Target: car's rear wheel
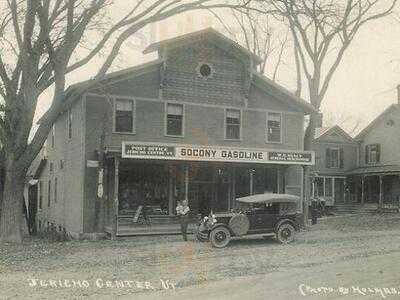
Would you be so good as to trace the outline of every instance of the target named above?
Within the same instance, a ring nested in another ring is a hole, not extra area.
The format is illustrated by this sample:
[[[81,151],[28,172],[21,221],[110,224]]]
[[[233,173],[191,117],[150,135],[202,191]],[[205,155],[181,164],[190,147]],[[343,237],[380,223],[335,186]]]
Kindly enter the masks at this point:
[[[290,224],[289,223],[285,223],[281,225],[280,225],[277,231],[276,236],[277,240],[283,244],[286,244],[292,242],[294,239],[295,232],[295,228]]]
[[[213,229],[210,234],[210,239],[212,246],[216,247],[217,248],[222,248],[226,246],[227,246],[230,241],[231,236],[229,230],[225,227],[218,227],[214,229]]]

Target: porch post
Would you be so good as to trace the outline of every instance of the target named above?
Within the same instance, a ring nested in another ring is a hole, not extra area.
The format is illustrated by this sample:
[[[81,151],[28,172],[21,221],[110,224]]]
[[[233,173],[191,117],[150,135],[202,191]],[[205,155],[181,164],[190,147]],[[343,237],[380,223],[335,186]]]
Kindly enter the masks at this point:
[[[190,200],[188,199],[189,187],[189,166],[187,165],[185,165],[184,170],[184,182],[185,188],[184,199]]]
[[[379,206],[378,204],[379,209],[382,209],[383,207],[383,175],[379,175]]]
[[[173,190],[174,186],[173,183],[174,183],[172,167],[169,163],[168,165],[168,176],[169,174],[168,183],[168,187],[169,185],[168,192],[168,211],[169,215],[173,215],[174,211],[173,202]]]
[[[230,209],[235,208],[236,208],[236,192],[235,188],[236,182],[236,166],[232,166],[231,175],[231,190],[230,205]]]
[[[115,240],[117,235],[118,227],[118,209],[119,201],[118,197],[119,191],[119,158],[115,156],[114,161],[114,168],[115,166],[114,173],[114,188],[113,215],[113,226],[111,238],[113,240]]]
[[[253,195],[254,191],[253,190],[253,182],[254,178],[253,169],[251,169],[250,172],[250,195]]]
[[[347,182],[347,178],[344,178],[343,183],[343,202],[346,203],[347,203],[346,196],[347,192],[346,194]]]
[[[365,195],[364,186],[365,176],[362,176],[361,179],[361,203],[363,206],[364,202],[364,199]]]

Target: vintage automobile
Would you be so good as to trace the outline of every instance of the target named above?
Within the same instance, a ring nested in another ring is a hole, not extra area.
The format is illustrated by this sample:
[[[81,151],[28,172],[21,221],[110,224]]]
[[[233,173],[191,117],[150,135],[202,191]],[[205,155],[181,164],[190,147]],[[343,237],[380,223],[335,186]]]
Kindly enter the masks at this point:
[[[298,203],[300,203],[300,197],[294,195],[282,194],[264,193],[235,199],[239,202],[239,210],[235,212],[210,214],[202,219],[198,227],[196,235],[199,241],[210,241],[213,246],[217,248],[226,247],[233,237],[242,237],[246,235],[275,236],[278,241],[285,244],[293,241],[295,232],[299,230],[299,225],[302,215],[297,212]]]

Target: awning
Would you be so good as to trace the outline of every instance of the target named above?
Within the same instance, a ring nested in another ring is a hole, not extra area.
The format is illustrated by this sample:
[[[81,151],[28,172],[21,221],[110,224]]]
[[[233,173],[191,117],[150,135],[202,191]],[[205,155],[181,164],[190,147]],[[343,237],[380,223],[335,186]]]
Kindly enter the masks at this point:
[[[375,166],[369,166],[356,168],[347,172],[347,175],[369,175],[390,174],[396,174],[400,173],[400,165],[379,165]]]

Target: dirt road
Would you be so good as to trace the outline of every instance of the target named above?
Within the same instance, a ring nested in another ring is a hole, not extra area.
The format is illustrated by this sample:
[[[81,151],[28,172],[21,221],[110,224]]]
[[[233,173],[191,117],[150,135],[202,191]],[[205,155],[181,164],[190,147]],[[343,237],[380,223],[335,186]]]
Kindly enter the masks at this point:
[[[0,299],[115,299],[121,297],[125,299],[138,299],[143,296],[149,299],[161,299],[167,297],[175,299],[247,299],[280,299],[298,299],[302,297],[298,287],[301,283],[313,288],[324,287],[335,289],[357,285],[361,287],[399,287],[400,239],[400,215],[376,215],[329,219],[298,235],[295,242],[289,245],[282,245],[271,239],[247,239],[234,241],[225,249],[214,249],[207,243],[183,242],[179,236],[134,238],[116,241],[80,242],[75,241],[51,243],[35,239],[18,246],[12,245],[0,245]],[[335,298],[341,296],[336,290],[325,295],[316,294],[315,299]],[[380,295],[366,295],[361,298],[379,299]],[[396,295],[395,299],[400,299],[400,295]]]
[[[287,270],[256,276],[250,276],[189,287],[174,292],[164,291],[153,294],[140,295],[137,300],[163,299],[168,300],[185,300],[226,299],[233,300],[250,299],[254,300],[261,299],[336,299],[400,299],[400,250],[393,253],[376,255],[358,258],[337,263],[329,263],[291,270]],[[133,299],[128,296],[121,299]]]

